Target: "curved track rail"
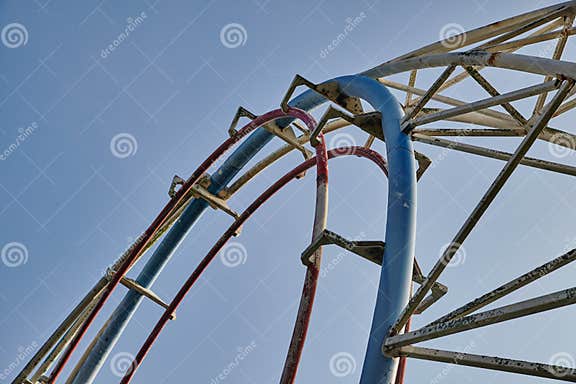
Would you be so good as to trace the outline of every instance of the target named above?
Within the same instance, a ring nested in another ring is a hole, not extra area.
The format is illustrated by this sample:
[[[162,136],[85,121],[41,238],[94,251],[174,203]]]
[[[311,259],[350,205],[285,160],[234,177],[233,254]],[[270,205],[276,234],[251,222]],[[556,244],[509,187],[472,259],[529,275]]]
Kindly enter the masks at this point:
[[[377,139],[386,141],[388,170],[379,159],[383,171],[389,171],[389,199],[385,255],[387,262],[381,273],[379,293],[361,379],[362,384],[403,382],[406,357],[516,373],[567,381],[576,381],[576,370],[566,367],[417,347],[416,343],[576,303],[576,287],[484,312],[478,312],[483,307],[576,260],[576,251],[569,252],[504,284],[421,328],[409,332],[409,318],[423,312],[446,291],[436,281],[519,165],[576,177],[576,167],[563,163],[527,157],[526,153],[537,140],[569,150],[576,150],[576,135],[550,126],[551,120],[576,108],[576,63],[561,60],[569,40],[575,33],[576,0],[519,15],[457,35],[413,51],[354,76],[347,76],[316,84],[300,77],[295,79],[279,109],[261,116],[252,116],[244,110],[236,116],[251,116],[252,121],[230,137],[192,174],[145,232],[83,299],[32,358],[13,383],[55,383],[65,364],[115,287],[122,282],[131,290],[84,354],[68,379],[67,384],[90,384],[143,297],[156,299],[149,289],[184,237],[209,205],[235,215],[224,202],[261,172],[294,149],[310,157],[306,143],[316,144],[317,156],[322,159],[324,136],[351,124],[368,133],[367,148]],[[430,160],[412,150],[412,141],[506,162],[504,166],[432,269],[425,276],[413,262],[415,195],[415,181],[428,167]],[[312,306],[317,275],[314,264],[308,266],[305,286],[295,330],[280,383],[294,382]],[[140,363],[156,337],[201,272],[227,239],[221,238],[170,304],[163,304],[166,310],[136,358],[135,365]],[[271,187],[242,214],[225,234],[228,238],[238,232],[239,220],[244,220],[272,193],[314,164],[316,159],[309,159]],[[505,87],[490,79],[490,71],[526,73],[526,81],[536,80],[504,93],[499,92]],[[476,137],[519,137],[521,141],[513,154],[473,143]],[[487,94],[485,99],[466,101],[447,96],[441,92],[461,84],[480,88]],[[279,137],[288,144],[265,157],[230,184],[234,178],[273,137]],[[149,259],[135,282],[126,279],[125,274],[165,232],[162,243]],[[325,191],[319,182],[313,242],[325,228]],[[242,139],[241,144],[211,177],[205,174],[215,160]],[[317,127],[307,112],[328,102],[340,109],[328,109]],[[554,44],[553,50],[537,56],[531,50],[545,42]],[[434,81],[417,85],[418,73],[437,73]],[[295,118],[307,124],[298,138],[290,127]],[[519,110],[513,102],[534,100],[531,111]],[[355,153],[365,157],[380,157],[368,149],[354,148]],[[288,102],[297,85],[311,88]],[[402,110],[388,88],[404,96]],[[365,113],[359,99],[367,100],[375,110]],[[410,74],[407,83],[398,82],[393,77],[403,73]],[[418,288],[411,292],[411,271]],[[382,294],[394,298],[384,305]],[[130,372],[123,380],[126,384],[135,372]],[[328,150],[329,156],[337,156],[336,150]],[[320,247],[315,253],[320,261]],[[445,137],[458,137],[459,142]]]
[[[326,159],[331,159],[343,156],[355,156],[367,158],[379,166],[382,171],[386,173],[386,164],[383,158],[375,151],[361,147],[339,148],[331,150],[326,154],[324,145],[319,145],[318,156],[308,159],[286,174],[262,193],[223,234],[202,260],[178,292],[168,308],[161,317],[135,357],[132,369],[128,370],[121,383],[128,384],[154,342],[170,318],[170,314],[175,311],[195,283],[211,262],[242,225],[269,199],[291,181],[295,179],[303,172],[317,164],[318,169],[317,178],[318,193],[313,234],[315,238],[325,229],[326,211],[325,187],[327,180],[327,166]],[[297,319],[284,370],[283,380],[290,383],[294,379],[307,331],[316,289],[320,264],[320,247],[314,256],[314,262],[307,266],[306,275]],[[317,162],[317,158],[322,160]]]
[[[167,204],[129,252],[101,294],[84,322],[75,333],[50,376],[49,383],[55,382],[68,360],[97,314],[121,280],[147,243],[162,226],[176,208],[185,195],[189,193],[193,186],[216,160],[243,137],[255,129],[276,119],[286,117],[293,117],[301,119],[311,126],[314,124],[308,115],[295,108],[289,108],[286,113],[281,110],[272,111],[256,118],[227,140],[208,157],[182,186],[175,195]]]

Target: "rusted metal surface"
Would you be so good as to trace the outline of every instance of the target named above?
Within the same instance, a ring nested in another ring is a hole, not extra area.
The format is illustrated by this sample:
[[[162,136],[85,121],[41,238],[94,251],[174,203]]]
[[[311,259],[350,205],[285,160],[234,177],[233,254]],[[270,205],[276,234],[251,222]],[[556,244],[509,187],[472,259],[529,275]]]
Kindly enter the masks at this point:
[[[467,73],[469,73],[472,78],[494,98],[501,98],[502,96],[492,85],[492,84],[480,74],[478,70],[468,65],[465,69]],[[501,106],[509,113],[511,117],[515,119],[523,128],[527,121],[518,110],[509,103],[510,100],[506,100]],[[555,85],[554,90],[559,85],[559,81],[557,81],[553,84]],[[550,91],[547,89],[542,89],[541,95],[542,93]],[[551,77],[548,81],[552,81]]]
[[[275,122],[272,122],[267,124],[263,125],[264,128],[287,143],[292,146],[303,154],[304,158],[306,159],[311,157],[311,152],[305,148],[302,144],[299,143],[295,133],[291,126],[288,126],[284,128],[280,128]]]
[[[513,154],[483,147],[473,145],[444,139],[436,137],[432,137],[418,133],[413,133],[412,138],[416,141],[453,150],[504,161],[508,161],[512,158]],[[529,157],[524,157],[519,163],[526,166],[572,176],[576,176],[576,167],[572,166],[548,161]]]
[[[237,109],[237,110],[236,114],[234,116],[228,129],[228,133],[231,137],[236,136],[237,132],[236,128],[241,117],[246,117],[253,121],[258,116],[245,108],[241,106]]]
[[[228,206],[227,202],[223,199],[210,193],[207,189],[199,185],[193,185],[190,191],[193,197],[202,199],[206,201],[214,209],[219,209],[236,219],[238,218],[238,213],[233,210]]]
[[[457,66],[451,65],[445,69],[428,90],[421,98],[417,100],[416,105],[412,108],[409,109],[407,114],[403,117],[402,124],[402,128],[404,132],[408,132],[412,130],[413,126],[413,122],[412,118],[417,116],[419,113],[436,93],[454,71]]]
[[[398,372],[395,380],[395,384],[404,384],[406,370],[407,364],[407,356],[400,356],[398,366]],[[408,332],[410,331],[411,323],[412,318],[410,318],[407,323],[404,329],[404,333]],[[414,265],[414,275],[419,271],[419,267],[417,267],[417,262]],[[413,291],[413,285],[412,283],[410,294],[412,295]]]
[[[568,39],[569,35],[569,30],[572,25],[574,21],[574,15],[564,16],[564,26],[558,39],[556,45],[552,58],[555,60],[560,60],[566,46]],[[540,112],[544,105],[547,97],[547,93],[542,93],[538,98],[534,107],[533,114],[534,115]],[[544,82],[551,80],[551,76],[545,76]]]
[[[455,319],[460,318],[474,312],[499,299],[523,287],[576,260],[576,248],[549,262],[542,265],[530,271],[507,283],[500,286],[494,290],[483,295],[440,318],[429,324],[430,325]]]
[[[449,44],[445,41],[440,41],[410,52],[392,60],[391,62],[395,62],[415,57],[441,52],[446,52],[452,50],[460,49],[465,46],[474,44],[496,36],[499,36],[518,29],[525,25],[548,15],[564,10],[568,13],[573,13],[576,6],[575,1],[570,1],[564,3],[536,10],[502,20],[461,34],[452,38],[460,44]],[[465,39],[461,39],[464,35]]]
[[[511,359],[473,354],[410,346],[405,346],[393,352],[395,356],[402,356],[431,361],[493,370],[520,374],[539,377],[568,382],[576,382],[576,370],[570,367],[566,367]]]
[[[316,84],[306,79],[300,75],[296,75],[292,81],[286,93],[281,102],[281,106],[282,110],[286,110],[288,107],[288,103],[292,97],[295,90],[300,86],[304,86],[323,96],[328,100],[342,107],[352,113],[357,114],[362,113],[363,111],[362,105],[358,97],[350,96],[340,90],[338,82],[331,80],[320,84]]]
[[[408,345],[474,329],[510,320],[570,305],[576,303],[576,287],[575,287],[502,307],[457,319],[435,324],[405,334],[388,337],[383,345],[383,352],[388,353],[392,350]]]
[[[351,241],[329,230],[324,230],[314,238],[310,246],[304,250],[301,256],[302,263],[307,266],[313,263],[315,253],[321,246],[333,244],[345,249],[381,266],[382,264],[382,258],[385,245],[383,241]]]
[[[311,264],[313,256],[317,249],[325,245],[336,245],[365,259],[381,266],[383,261],[382,259],[385,247],[385,243],[381,241],[351,241],[331,231],[325,230],[312,241],[311,245],[304,250],[301,256],[302,263],[307,266]],[[423,300],[420,306],[416,309],[415,314],[420,314],[441,298],[448,292],[448,288],[442,284],[435,282],[431,290],[431,294]],[[413,275],[413,281],[419,284],[423,283],[425,279],[415,259]]]
[[[410,74],[408,85],[409,88],[414,88],[416,82],[417,74],[417,70],[413,70]],[[408,92],[406,92],[405,101],[405,109],[411,106],[412,100],[412,91],[408,90]]]
[[[292,384],[295,380],[310,322],[317,287],[322,256],[322,248],[320,245],[312,254],[306,267],[306,273],[298,311],[280,382],[282,384]],[[328,158],[327,151],[323,134],[320,134],[315,148],[316,152],[316,199],[314,219],[312,234],[313,239],[319,236],[324,232],[326,228],[328,209]]]
[[[422,96],[428,91],[418,88],[412,87],[396,82],[390,80],[385,78],[382,78],[378,81],[391,88],[403,91],[407,93],[411,93]],[[436,93],[435,95],[431,96],[431,100],[437,101],[443,103],[447,105],[456,106],[463,106],[468,104],[467,102],[443,95]],[[509,116],[504,113],[497,111],[489,109],[477,110],[478,113],[494,118],[511,122],[510,116]]]
[[[488,52],[500,52],[513,53],[522,48],[522,45],[516,45],[512,47],[505,49],[497,49],[498,44],[494,45],[494,39],[483,44],[479,47],[474,49],[480,49],[484,50]],[[548,32],[553,31],[557,27],[562,24],[561,19],[556,19],[545,26],[532,32],[528,34],[528,38],[536,38]],[[465,71],[455,76],[449,80],[441,87],[440,91],[442,91],[457,84],[465,79],[469,76],[469,72]],[[485,67],[480,66],[476,66],[475,68],[478,72]]]
[[[482,128],[420,128],[412,131],[413,133],[422,135],[440,137],[444,136],[449,137],[449,136],[476,137],[513,137],[524,136],[526,132],[521,128],[502,129]]]
[[[492,40],[488,43],[491,45],[498,44],[502,42],[507,41],[511,39],[521,35],[542,25],[554,20],[574,13],[574,9],[571,7],[561,7],[560,9],[556,10],[537,18],[530,22],[526,23],[518,28],[515,29]],[[481,49],[485,47],[480,47]]]
[[[425,68],[444,67],[453,65],[464,66],[486,66],[512,70],[516,70],[529,73],[554,76],[560,75],[566,78],[576,78],[576,63],[518,54],[500,53],[493,53],[482,51],[472,51],[463,53],[446,53],[414,58],[392,63],[387,63],[361,73],[366,76],[380,78],[417,69]]]

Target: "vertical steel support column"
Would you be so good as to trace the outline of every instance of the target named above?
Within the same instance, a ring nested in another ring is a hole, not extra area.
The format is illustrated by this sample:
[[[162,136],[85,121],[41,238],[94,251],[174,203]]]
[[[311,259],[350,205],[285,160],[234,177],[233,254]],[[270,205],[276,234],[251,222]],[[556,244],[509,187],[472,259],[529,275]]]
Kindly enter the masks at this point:
[[[386,240],[387,244],[370,338],[361,380],[362,384],[392,384],[397,366],[396,358],[385,357],[381,352],[381,345],[389,329],[408,300],[413,260],[415,228],[415,195],[416,181],[414,157],[410,138],[400,130],[401,111],[399,104],[385,86],[372,79],[362,76],[346,76],[329,81],[339,83],[341,91],[348,95],[363,98],[382,114],[382,125],[386,140],[389,169],[389,183]],[[130,290],[113,313],[95,344],[87,353],[85,361],[74,378],[70,380],[70,384],[88,384],[93,382],[99,370],[141,302],[142,295]],[[179,245],[207,207],[207,203],[196,199],[187,208],[168,233],[146,264],[136,280],[140,285],[149,288],[156,279]],[[274,136],[265,129],[259,128],[235,150],[220,168],[212,175],[210,192],[216,193],[226,186],[233,178]],[[309,111],[327,101],[314,91],[307,91],[290,101],[290,106]],[[288,118],[278,122],[278,126],[286,126],[292,121]]]
[[[401,131],[401,123],[402,112],[399,104],[386,87],[374,80],[360,75],[341,81],[341,90],[351,96],[356,96],[368,101],[382,116],[382,129],[386,140],[387,158],[389,173],[388,179],[389,183],[386,232],[385,239],[386,245],[384,253],[377,298],[360,384],[394,384],[399,359],[384,356],[381,349],[388,332],[409,300],[413,262],[414,258],[416,210],[416,168],[412,143],[409,136]]]

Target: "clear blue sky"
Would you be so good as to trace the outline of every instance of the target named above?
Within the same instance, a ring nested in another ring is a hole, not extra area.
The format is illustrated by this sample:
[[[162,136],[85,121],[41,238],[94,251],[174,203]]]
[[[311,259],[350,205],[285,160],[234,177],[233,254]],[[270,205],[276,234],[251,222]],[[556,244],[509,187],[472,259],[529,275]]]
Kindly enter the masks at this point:
[[[25,40],[0,45],[0,214],[0,247],[23,252],[0,266],[0,383],[9,382],[26,363],[17,354],[38,347],[109,266],[150,223],[168,199],[167,190],[174,174],[186,177],[227,136],[226,129],[239,104],[259,114],[276,108],[296,72],[314,81],[355,73],[438,39],[440,29],[451,22],[469,29],[555,2],[538,0],[511,2],[491,0],[390,1],[170,0],[83,1],[61,0],[6,0],[0,4],[0,28],[19,22]],[[211,382],[238,358],[238,348],[252,347],[243,360],[226,374],[225,383],[268,383],[278,381],[292,329],[304,274],[298,255],[309,244],[315,188],[312,176],[288,186],[253,217],[237,240],[246,250],[245,263],[231,269],[217,258],[178,311],[178,320],[170,322],[135,378],[135,383]],[[450,294],[414,323],[418,326],[575,246],[573,227],[575,188],[569,177],[520,168],[464,246],[465,258],[440,279],[449,286]],[[325,248],[324,271],[298,382],[358,383],[371,319],[379,273],[377,267],[334,248]],[[502,163],[422,146],[417,148],[439,162],[419,183],[417,256],[427,271],[501,168]],[[574,340],[570,333],[575,309],[567,308],[429,343],[442,348],[546,362],[561,351],[574,356]],[[358,158],[332,161],[329,228],[346,236],[383,239],[387,184],[375,167]],[[155,284],[154,291],[168,301],[232,219],[213,210],[204,216]],[[540,383],[539,379],[410,360],[407,382],[473,383]],[[158,306],[146,300],[111,355],[121,359],[124,353],[135,353],[162,312]],[[302,160],[296,152],[269,170],[229,202],[239,211],[281,174]],[[574,267],[568,267],[502,301],[508,303],[572,286]],[[348,375],[336,377],[330,369],[330,359],[344,351],[355,365]],[[366,15],[337,48],[321,54],[346,26],[346,19]],[[233,22],[242,25],[242,43],[221,39],[221,30]],[[96,383],[118,382],[114,364],[106,363]],[[120,287],[96,322],[100,326],[126,290]],[[128,147],[110,148],[119,137],[128,136]],[[113,49],[108,48],[130,24],[129,34]],[[575,132],[570,120],[564,119],[554,126]],[[352,129],[346,131],[359,141],[364,137]],[[546,145],[534,149],[545,158]]]

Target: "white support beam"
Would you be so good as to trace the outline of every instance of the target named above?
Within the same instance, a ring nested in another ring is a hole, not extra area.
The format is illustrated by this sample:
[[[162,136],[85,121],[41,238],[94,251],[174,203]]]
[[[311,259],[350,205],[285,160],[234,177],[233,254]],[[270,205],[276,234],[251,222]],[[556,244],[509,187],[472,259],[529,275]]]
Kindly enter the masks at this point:
[[[448,321],[462,317],[472,313],[529,284],[559,269],[576,260],[576,248],[524,274],[511,281],[506,283],[491,291],[473,300],[431,323],[429,325]]]
[[[408,345],[442,337],[522,317],[570,305],[576,303],[576,287],[531,299],[461,318],[424,327],[417,330],[387,338],[383,346],[383,351],[390,351]]]
[[[420,142],[440,147],[484,157],[505,161],[509,161],[513,154],[506,152],[459,142],[444,139],[437,137],[433,137],[418,133],[413,133],[412,137],[414,141]],[[524,157],[520,162],[521,165],[554,172],[571,176],[576,176],[576,167],[564,164],[528,157]]]
[[[559,81],[548,81],[548,82],[531,86],[496,96],[469,103],[465,105],[449,109],[436,113],[426,115],[412,120],[411,124],[414,126],[422,125],[437,121],[444,120],[460,115],[485,109],[493,106],[500,105],[513,101],[526,98],[556,89],[557,89],[560,83]]]
[[[441,350],[409,346],[405,346],[394,352],[394,356],[404,356],[424,360],[480,368],[506,372],[539,377],[569,382],[576,382],[576,370],[570,367],[565,367],[547,364],[504,358]]]

